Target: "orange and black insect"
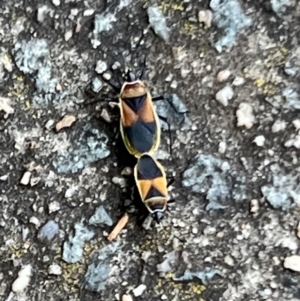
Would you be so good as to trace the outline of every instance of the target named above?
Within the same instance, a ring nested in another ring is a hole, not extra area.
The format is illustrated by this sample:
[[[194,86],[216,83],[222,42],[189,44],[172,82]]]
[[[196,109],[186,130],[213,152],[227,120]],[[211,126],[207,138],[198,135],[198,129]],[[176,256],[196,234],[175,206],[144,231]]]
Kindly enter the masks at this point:
[[[158,222],[162,219],[167,209],[169,203],[175,202],[175,199],[169,199],[168,191],[168,187],[173,180],[168,184],[166,174],[162,165],[157,161],[149,154],[145,153],[140,156],[134,169],[134,176],[137,188],[138,188],[139,194],[148,211],[152,214],[153,218]]]
[[[145,63],[144,66],[138,79],[132,72],[128,71],[124,78],[124,82],[120,88],[110,81],[106,81],[119,95],[119,106],[121,115],[120,122],[120,132],[126,148],[130,154],[138,158],[144,153],[153,154],[159,148],[161,137],[161,129],[159,119],[162,116],[158,116],[153,105],[153,101],[165,99],[161,96],[152,98],[148,88],[142,80],[145,69]],[[166,122],[165,118],[162,119]]]

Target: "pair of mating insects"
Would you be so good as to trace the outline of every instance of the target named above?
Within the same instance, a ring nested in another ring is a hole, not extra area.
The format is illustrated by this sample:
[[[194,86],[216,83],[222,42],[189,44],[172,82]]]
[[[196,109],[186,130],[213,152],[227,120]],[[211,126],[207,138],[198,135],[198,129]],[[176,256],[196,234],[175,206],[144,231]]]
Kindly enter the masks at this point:
[[[173,203],[175,199],[169,199],[168,192],[168,186],[171,184],[167,182],[167,177],[164,168],[158,161],[153,158],[153,154],[157,151],[160,144],[161,136],[161,129],[158,115],[152,102],[165,99],[161,96],[152,98],[148,88],[142,80],[144,75],[145,68],[145,64],[138,78],[129,70],[124,77],[124,82],[121,87],[117,86],[110,81],[103,78],[105,82],[111,86],[119,95],[118,99],[121,118],[120,119],[120,130],[123,142],[128,152],[132,155],[137,158],[137,163],[134,168],[134,178],[141,199],[149,212],[157,223],[163,218],[169,203]]]

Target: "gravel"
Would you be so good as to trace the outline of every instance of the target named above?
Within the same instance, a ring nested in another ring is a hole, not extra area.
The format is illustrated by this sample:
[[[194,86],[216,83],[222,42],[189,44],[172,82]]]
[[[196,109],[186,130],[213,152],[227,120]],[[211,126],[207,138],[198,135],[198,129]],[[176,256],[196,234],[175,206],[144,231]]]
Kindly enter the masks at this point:
[[[141,3],[137,1],[76,1],[39,1],[39,5],[31,1],[5,1],[0,9],[0,85],[0,167],[1,208],[0,219],[0,300],[20,300],[119,300],[126,295],[135,300],[207,301],[274,300],[294,301],[299,299],[300,274],[297,270],[299,247],[299,175],[300,123],[297,116],[300,106],[299,74],[299,1],[290,0],[246,1],[235,0],[173,1]],[[133,201],[134,185],[131,162],[123,149],[119,134],[119,111],[104,100],[113,98],[111,90],[100,80],[95,68],[116,83],[120,80],[120,69],[130,68],[139,75],[143,57],[147,58],[146,82],[153,96],[164,95],[167,100],[155,102],[156,111],[170,123],[171,135],[167,132],[169,125],[163,121],[160,147],[155,156],[164,165],[168,179],[174,176],[174,182],[168,189],[170,197],[177,199],[158,226],[149,219],[146,229],[139,226],[141,200]],[[114,244],[107,239],[114,225],[124,213],[124,207],[130,208],[128,223]],[[225,87],[234,93],[223,106],[216,99],[216,94]],[[73,123],[57,131],[55,127],[66,116],[72,116]],[[26,272],[18,287],[12,287],[20,271],[29,265],[31,270]],[[141,295],[135,298],[133,291],[141,285],[146,286]]]

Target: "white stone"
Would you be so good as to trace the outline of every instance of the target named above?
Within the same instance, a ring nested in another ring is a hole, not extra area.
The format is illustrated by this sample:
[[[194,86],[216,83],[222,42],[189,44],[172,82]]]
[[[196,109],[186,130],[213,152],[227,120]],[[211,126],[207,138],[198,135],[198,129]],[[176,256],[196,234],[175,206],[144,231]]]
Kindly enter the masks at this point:
[[[228,100],[230,100],[232,99],[234,94],[233,89],[229,86],[225,86],[224,88],[217,92],[216,96],[216,100],[225,106],[229,105],[228,104]]]
[[[51,264],[48,269],[48,273],[51,275],[60,275],[62,274],[62,270],[61,266],[57,265],[59,264],[53,263],[55,264]]]
[[[59,210],[60,210],[60,203],[58,201],[54,201],[50,203],[48,207],[49,214],[50,213],[55,212]]]
[[[55,6],[59,6],[60,4],[60,0],[52,0],[52,4]]]
[[[105,73],[104,72],[103,77],[105,80],[110,80],[112,76],[111,75],[110,73]]]
[[[251,201],[250,208],[250,212],[254,214],[258,212],[259,208],[259,203],[257,199],[252,199]]]
[[[264,145],[265,141],[265,137],[262,135],[258,136],[254,139],[253,143],[254,142],[257,146],[262,147]]]
[[[1,182],[2,181],[6,181],[7,180],[9,175],[7,174],[0,177]]]
[[[172,89],[176,89],[178,85],[177,81],[175,80],[173,80],[170,86]]]
[[[272,127],[272,132],[275,133],[276,133],[285,129],[286,127],[286,122],[282,120],[276,120]]]
[[[51,119],[47,121],[45,125],[45,127],[47,130],[51,130],[51,129],[53,126],[55,122],[55,120]]]
[[[300,272],[300,256],[298,255],[291,255],[293,256],[286,257],[284,261],[284,268],[292,270],[298,272]]]
[[[94,9],[88,9],[83,12],[83,16],[90,16],[94,14]]]
[[[74,195],[76,191],[76,187],[72,186],[73,187],[68,188],[65,193],[65,198],[70,198]]]
[[[32,216],[31,218],[30,216],[29,222],[37,226],[41,225],[40,224],[40,222],[38,218],[34,216]]]
[[[224,154],[226,150],[226,142],[222,141],[219,143],[219,148],[218,149],[219,153]]]
[[[297,132],[300,128],[300,120],[298,119],[297,119],[292,122]]]
[[[107,70],[107,66],[106,62],[99,60],[97,63],[95,70],[98,74],[101,74]]]
[[[28,185],[30,181],[31,173],[32,172],[26,171],[23,175],[22,180],[21,178],[20,184],[24,185]]]
[[[204,23],[207,28],[211,27],[212,19],[213,19],[213,15],[211,11],[209,10],[200,10],[198,14],[198,19],[199,23]]]
[[[132,295],[123,295],[122,297],[122,301],[133,301],[133,300],[131,296]]]
[[[234,86],[240,86],[244,84],[245,83],[245,79],[242,77],[238,76],[237,75],[232,83]]]
[[[134,291],[132,291],[135,297],[141,296],[144,292],[146,289],[146,285],[144,284],[140,284],[139,286],[134,289],[132,290]]]
[[[47,12],[48,8],[46,5],[42,5],[44,6],[39,7],[37,11],[37,21],[41,23],[43,23],[45,18],[45,13]]]
[[[234,262],[233,258],[229,255],[226,255],[224,259],[224,261],[227,265],[232,266],[234,266]]]
[[[26,265],[20,270],[18,274],[18,278],[13,282],[12,287],[12,291],[16,293],[22,293],[26,288],[29,284],[31,275],[32,268],[31,265]]]
[[[14,113],[14,109],[10,106],[11,100],[8,98],[4,97],[0,97],[0,111],[4,111],[6,113],[4,117],[5,118],[7,118],[9,114],[13,114]]]
[[[284,143],[284,146],[288,148],[292,146],[293,146],[298,149],[300,149],[300,136],[298,135],[294,137],[295,138],[290,139]]]
[[[300,149],[300,136],[297,135],[294,140],[293,145],[295,148]]]
[[[231,71],[226,69],[227,70],[223,70],[219,72],[217,76],[217,80],[220,82],[225,82],[230,77],[231,73]]]
[[[239,105],[239,108],[236,113],[237,119],[238,120],[237,125],[238,127],[243,126],[244,126],[248,129],[250,129],[253,125],[255,121],[255,116],[254,118],[252,106],[248,103],[244,103],[244,102]]]
[[[65,40],[66,41],[70,40],[72,38],[73,32],[72,30],[68,30],[65,34],[64,36]]]

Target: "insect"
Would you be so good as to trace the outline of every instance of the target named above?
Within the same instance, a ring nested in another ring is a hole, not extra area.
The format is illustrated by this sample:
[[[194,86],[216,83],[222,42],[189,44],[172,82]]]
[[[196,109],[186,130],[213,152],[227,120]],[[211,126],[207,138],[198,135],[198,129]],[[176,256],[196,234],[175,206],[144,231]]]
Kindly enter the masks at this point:
[[[141,198],[147,209],[153,217],[156,222],[160,222],[164,215],[169,203],[173,203],[176,201],[173,199],[169,199],[168,191],[168,187],[173,180],[167,183],[167,179],[166,174],[162,165],[157,161],[148,153],[145,153],[140,156],[134,169],[134,177],[139,194]]]
[[[105,80],[119,95],[118,99],[121,117],[120,120],[120,132],[126,148],[130,154],[138,158],[144,153],[153,154],[159,147],[161,139],[161,135],[160,118],[167,122],[165,118],[158,115],[155,110],[153,102],[164,99],[161,95],[153,99],[146,84],[142,81],[145,69],[145,61],[144,66],[138,78],[130,71],[127,72],[124,78],[124,82],[121,87],[117,86],[110,81]]]

